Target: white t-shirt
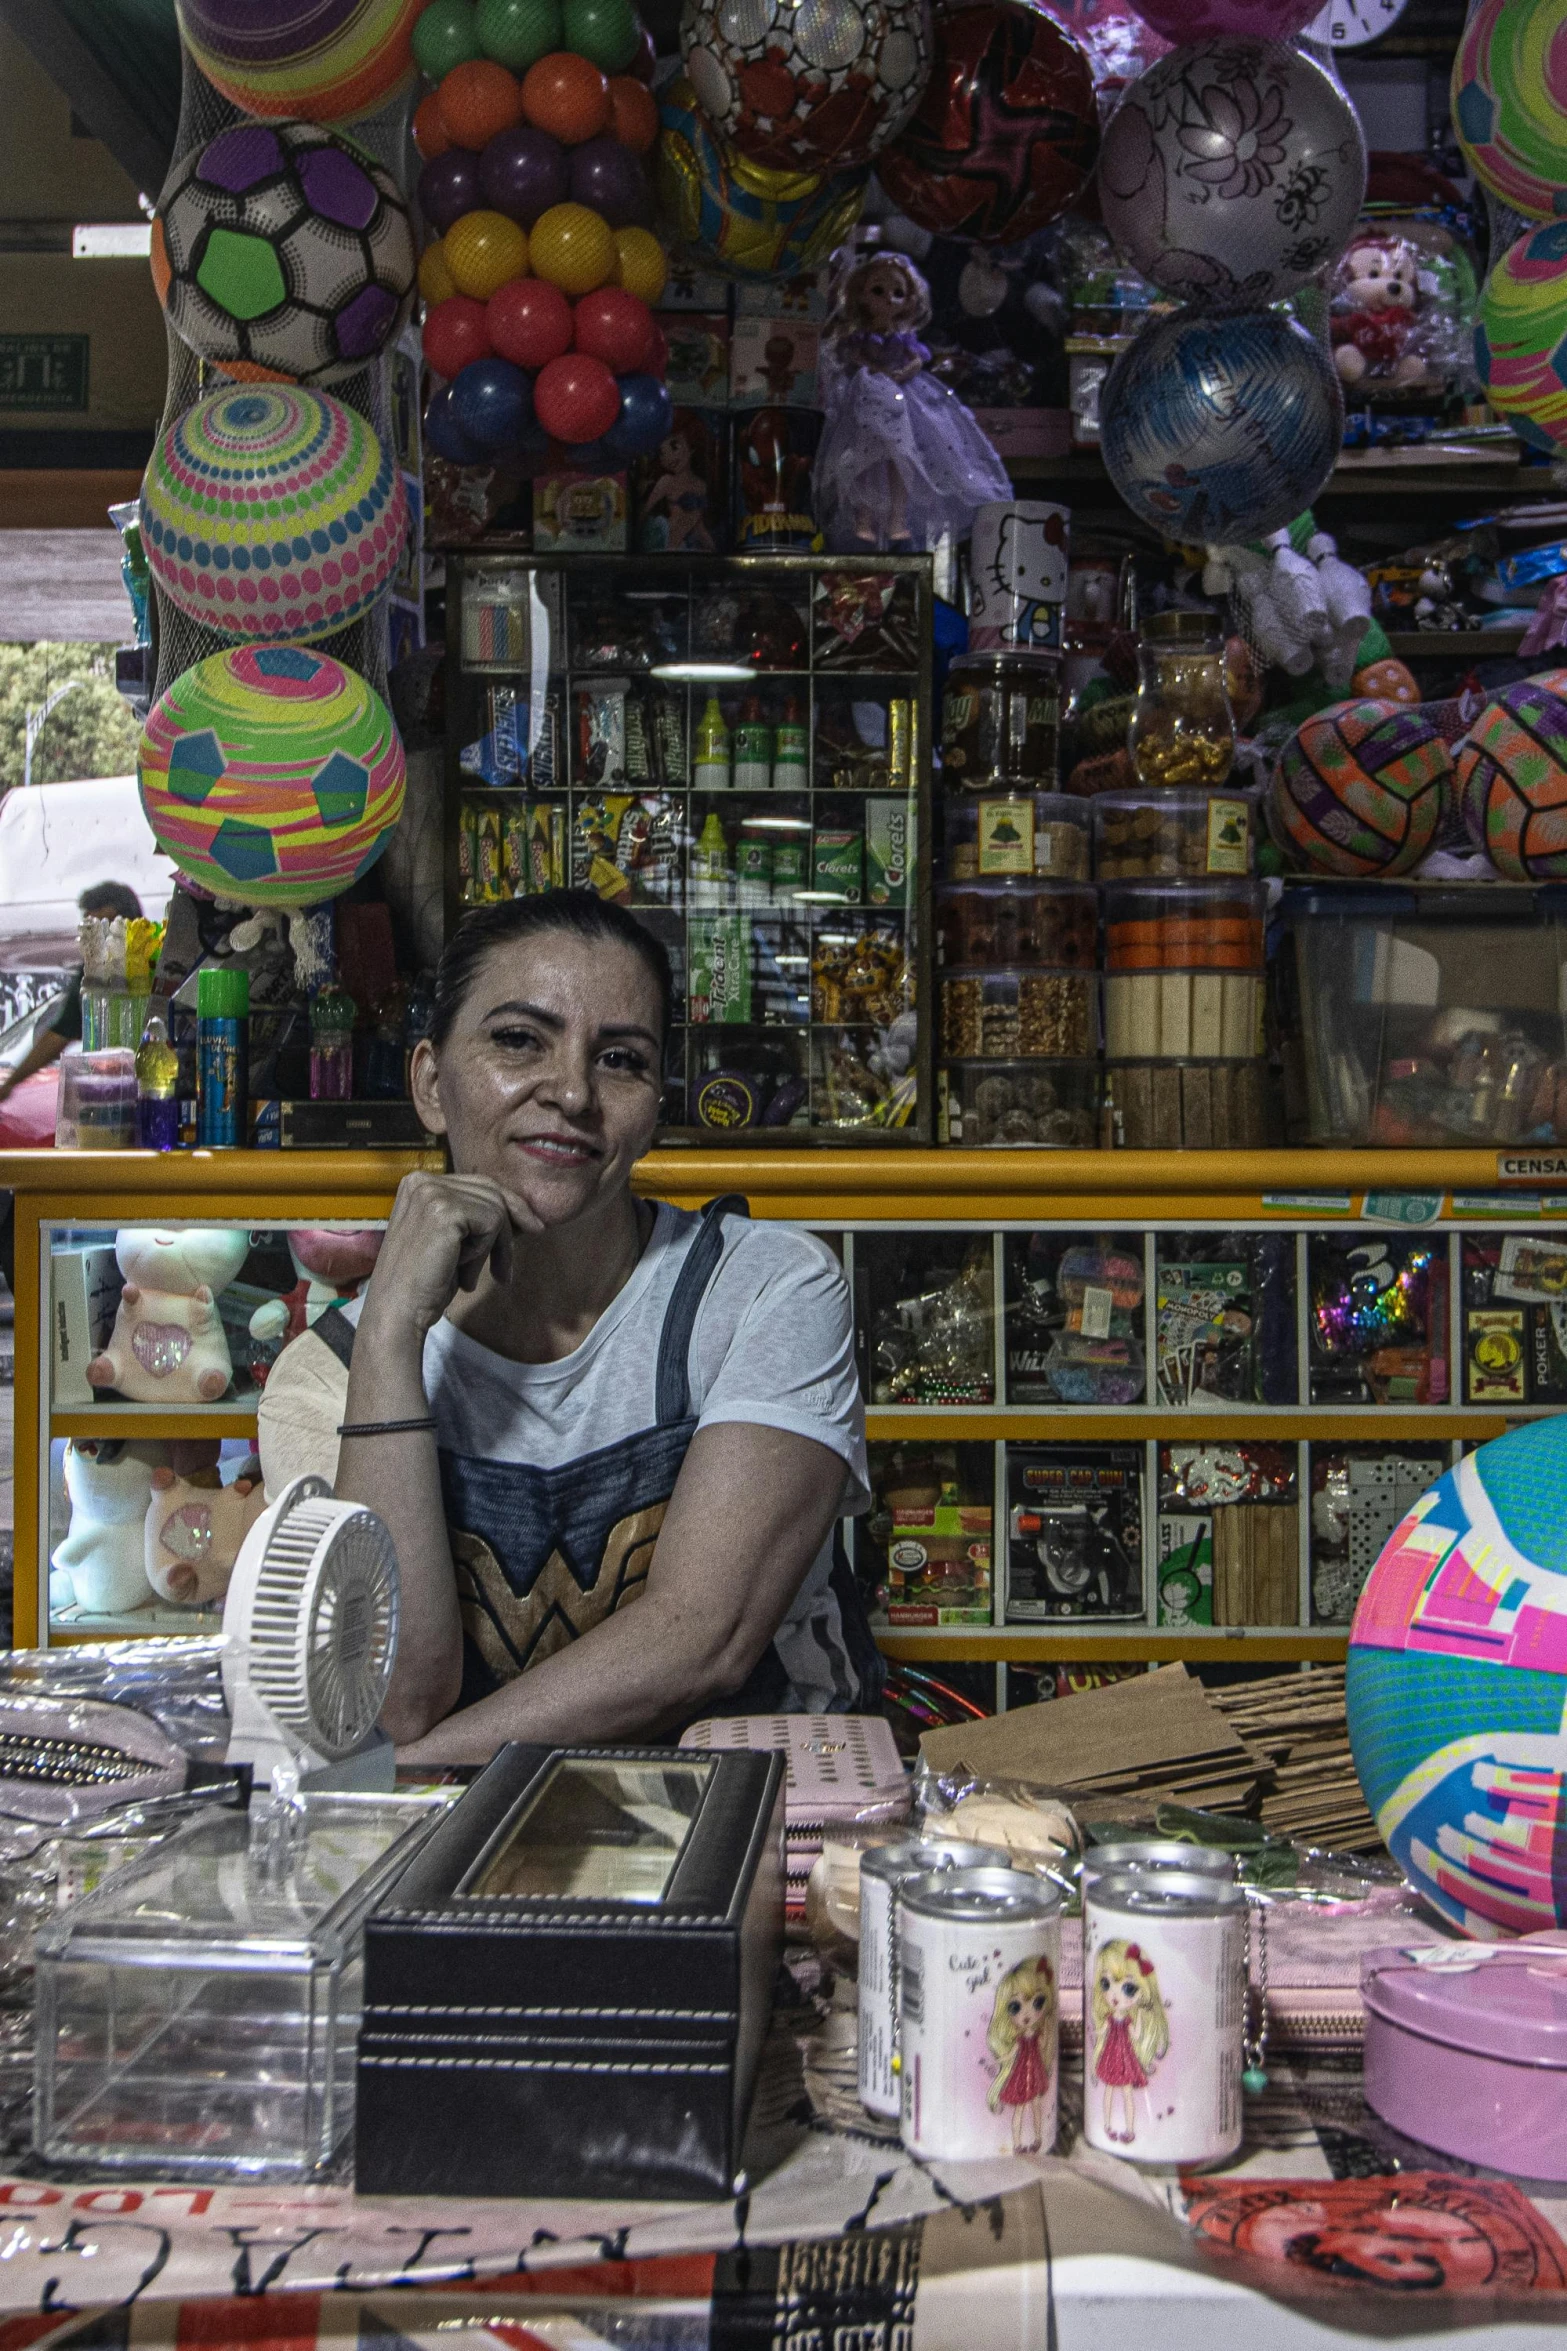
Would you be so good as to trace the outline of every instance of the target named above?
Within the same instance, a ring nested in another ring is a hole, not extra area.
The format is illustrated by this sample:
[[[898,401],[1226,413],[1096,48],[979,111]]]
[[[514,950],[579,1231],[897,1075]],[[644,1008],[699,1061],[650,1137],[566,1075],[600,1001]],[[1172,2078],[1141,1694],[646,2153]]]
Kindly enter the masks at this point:
[[[848,1287],[838,1261],[820,1240],[795,1228],[735,1215],[722,1219],[723,1251],[698,1308],[688,1351],[689,1409],[699,1429],[730,1422],[778,1428],[813,1439],[837,1455],[847,1471],[842,1511],[855,1514],[869,1507],[868,1472]],[[659,1203],[651,1237],[633,1273],[577,1349],[554,1363],[518,1363],[493,1352],[443,1319],[427,1336],[423,1380],[443,1455],[554,1470],[654,1428],[658,1415],[656,1380],[661,1333],[680,1271],[701,1226],[700,1216]],[[268,1494],[307,1470],[333,1481],[348,1373],[326,1342],[310,1330],[285,1349],[269,1375],[259,1409],[259,1445]],[[802,1707],[809,1711],[843,1708],[859,1695],[830,1578],[833,1546],[829,1538],[803,1584],[773,1644]],[[733,1533],[738,1572],[747,1549],[743,1499],[737,1497]],[[356,1323],[360,1300],[342,1310]]]

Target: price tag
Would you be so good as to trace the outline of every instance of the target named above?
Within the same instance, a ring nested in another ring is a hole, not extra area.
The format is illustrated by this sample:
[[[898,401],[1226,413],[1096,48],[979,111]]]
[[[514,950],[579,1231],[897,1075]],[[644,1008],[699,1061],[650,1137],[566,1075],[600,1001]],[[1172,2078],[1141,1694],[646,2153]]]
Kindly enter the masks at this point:
[[[1423,1227],[1434,1223],[1440,1218],[1444,1195],[1422,1195],[1391,1193],[1368,1193],[1365,1197],[1362,1214],[1366,1221],[1405,1227]]]

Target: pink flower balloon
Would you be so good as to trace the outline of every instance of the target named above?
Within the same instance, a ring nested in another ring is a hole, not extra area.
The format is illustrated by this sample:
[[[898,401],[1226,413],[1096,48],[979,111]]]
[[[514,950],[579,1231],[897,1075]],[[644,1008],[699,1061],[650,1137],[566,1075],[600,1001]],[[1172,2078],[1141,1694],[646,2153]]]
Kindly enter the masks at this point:
[[[1320,12],[1321,0],[1137,0],[1138,13],[1153,30],[1177,44],[1190,45],[1210,38],[1241,37],[1256,40],[1286,40],[1294,38]]]

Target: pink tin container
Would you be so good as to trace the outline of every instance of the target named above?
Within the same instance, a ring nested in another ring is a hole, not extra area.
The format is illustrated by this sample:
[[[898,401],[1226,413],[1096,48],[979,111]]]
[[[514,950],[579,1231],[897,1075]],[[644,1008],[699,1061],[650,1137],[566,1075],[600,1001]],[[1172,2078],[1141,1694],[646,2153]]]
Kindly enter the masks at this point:
[[[1400,2131],[1435,2150],[1527,2178],[1567,2181],[1567,1934],[1550,1931],[1501,1945],[1388,1946],[1364,1954],[1360,1988],[1365,2010],[1364,2093],[1368,2106]]]

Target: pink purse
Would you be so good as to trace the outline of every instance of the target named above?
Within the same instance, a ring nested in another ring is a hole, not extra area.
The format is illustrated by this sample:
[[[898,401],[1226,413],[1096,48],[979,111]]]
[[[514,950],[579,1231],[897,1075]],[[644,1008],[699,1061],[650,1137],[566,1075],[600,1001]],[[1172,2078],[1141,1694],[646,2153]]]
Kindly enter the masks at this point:
[[[681,1746],[709,1750],[739,1749],[782,1752],[786,1765],[787,1908],[792,1916],[803,1912],[806,1879],[821,1848],[824,1828],[841,1823],[898,1821],[908,1816],[912,1786],[889,1725],[879,1716],[782,1714],[707,1718],[691,1724],[681,1737]]]

